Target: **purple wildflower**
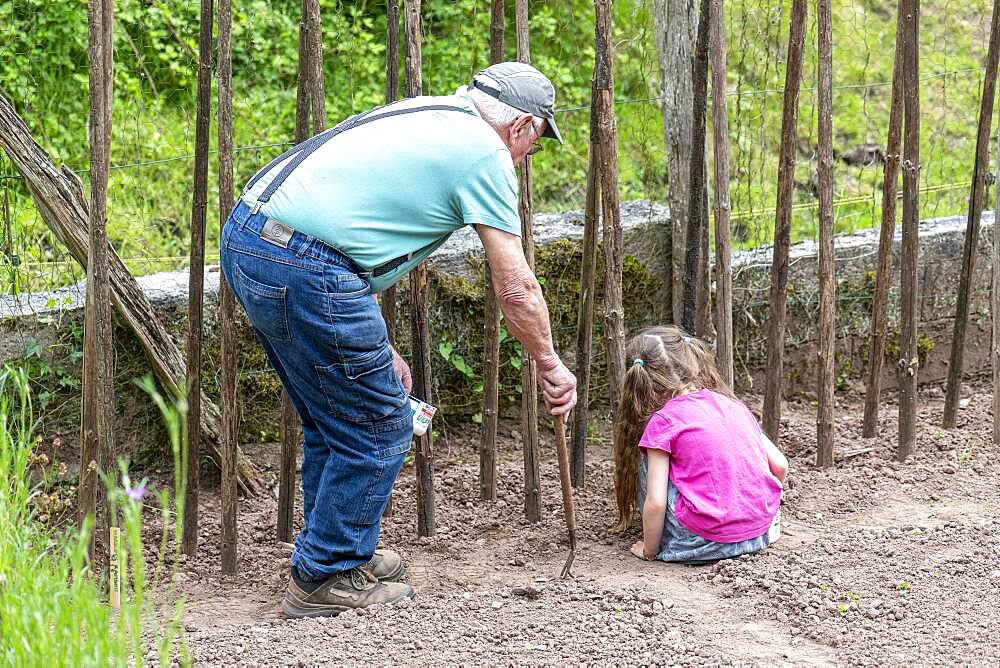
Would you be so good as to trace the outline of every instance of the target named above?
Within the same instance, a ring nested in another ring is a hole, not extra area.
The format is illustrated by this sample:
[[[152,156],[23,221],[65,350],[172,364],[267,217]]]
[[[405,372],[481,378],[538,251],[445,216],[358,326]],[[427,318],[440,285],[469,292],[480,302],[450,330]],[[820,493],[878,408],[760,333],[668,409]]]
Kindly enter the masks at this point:
[[[130,486],[126,485],[126,493],[128,497],[134,501],[139,502],[142,500],[146,492],[146,486],[142,484],[134,488]]]

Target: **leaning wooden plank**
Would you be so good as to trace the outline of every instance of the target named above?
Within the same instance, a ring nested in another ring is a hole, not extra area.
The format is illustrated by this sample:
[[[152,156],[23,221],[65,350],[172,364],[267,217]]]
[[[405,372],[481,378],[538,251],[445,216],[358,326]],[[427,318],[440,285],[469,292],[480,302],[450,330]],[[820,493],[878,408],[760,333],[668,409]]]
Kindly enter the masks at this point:
[[[66,246],[76,261],[86,267],[88,237],[87,232],[88,208],[78,176],[67,168],[58,169],[44,150],[34,141],[26,125],[6,98],[0,94],[0,144],[24,179],[45,222]],[[120,316],[139,341],[159,382],[175,397],[182,396],[186,373],[184,360],[175,343],[154,313],[152,305],[113,248],[109,246],[109,274],[112,300]],[[218,407],[203,395],[201,425],[205,443],[210,446],[216,462],[220,462],[219,439],[220,421]],[[237,467],[241,487],[248,493],[257,494],[262,490],[257,474],[248,460],[240,454]]]

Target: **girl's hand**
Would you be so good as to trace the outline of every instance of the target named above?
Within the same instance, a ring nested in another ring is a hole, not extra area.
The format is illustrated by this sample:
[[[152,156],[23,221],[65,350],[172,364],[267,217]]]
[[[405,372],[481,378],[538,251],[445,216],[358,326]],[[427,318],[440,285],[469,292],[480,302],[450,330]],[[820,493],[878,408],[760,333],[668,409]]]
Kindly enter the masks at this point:
[[[638,540],[631,546],[630,552],[635,556],[643,560],[649,560],[652,558],[646,556],[644,549],[644,544],[643,540]]]

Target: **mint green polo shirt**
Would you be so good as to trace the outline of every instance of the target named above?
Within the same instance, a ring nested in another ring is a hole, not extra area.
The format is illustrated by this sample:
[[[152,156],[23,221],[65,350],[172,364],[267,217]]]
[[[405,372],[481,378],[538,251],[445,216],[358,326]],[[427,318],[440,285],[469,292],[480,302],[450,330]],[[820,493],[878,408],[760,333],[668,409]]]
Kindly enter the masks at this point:
[[[260,208],[260,212],[305,234],[312,235],[341,251],[366,271],[411,253],[413,257],[389,273],[368,279],[376,292],[391,286],[448,239],[451,234],[465,225],[486,225],[520,236],[517,181],[510,151],[462,93],[450,96],[420,97],[399,101],[384,110],[433,105],[457,106],[461,111],[420,111],[377,120],[342,132],[329,140],[298,165]],[[273,167],[242,195],[244,201],[252,205],[291,157]]]

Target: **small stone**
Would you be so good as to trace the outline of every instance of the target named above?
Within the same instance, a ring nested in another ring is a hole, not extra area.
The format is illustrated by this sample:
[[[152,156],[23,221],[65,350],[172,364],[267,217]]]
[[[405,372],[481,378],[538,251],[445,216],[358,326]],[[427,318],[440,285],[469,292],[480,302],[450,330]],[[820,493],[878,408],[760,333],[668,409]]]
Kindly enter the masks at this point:
[[[942,472],[946,474],[953,474],[957,473],[955,467],[949,464],[950,465],[947,465],[942,468]]]
[[[536,600],[542,595],[542,591],[530,585],[523,587],[516,587],[512,589],[512,594],[516,596],[524,597],[530,600]]]
[[[503,606],[503,602],[501,601],[494,601],[491,605],[492,609],[499,609]]]

